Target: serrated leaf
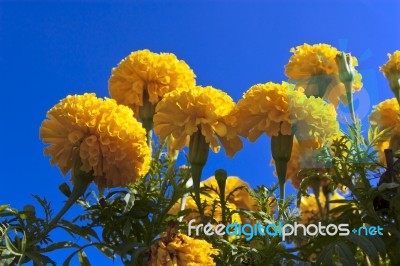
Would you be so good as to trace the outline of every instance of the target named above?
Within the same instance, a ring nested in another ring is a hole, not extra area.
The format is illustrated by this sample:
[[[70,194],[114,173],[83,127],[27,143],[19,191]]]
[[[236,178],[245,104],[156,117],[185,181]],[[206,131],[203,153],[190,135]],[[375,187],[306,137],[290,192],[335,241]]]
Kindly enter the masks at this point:
[[[375,265],[379,265],[379,259],[378,252],[374,245],[367,237],[358,235],[351,234],[346,237],[346,239],[361,248],[366,255],[370,258]]]
[[[80,250],[78,254],[78,258],[81,266],[89,266],[91,265],[87,257],[86,253],[82,250]]]

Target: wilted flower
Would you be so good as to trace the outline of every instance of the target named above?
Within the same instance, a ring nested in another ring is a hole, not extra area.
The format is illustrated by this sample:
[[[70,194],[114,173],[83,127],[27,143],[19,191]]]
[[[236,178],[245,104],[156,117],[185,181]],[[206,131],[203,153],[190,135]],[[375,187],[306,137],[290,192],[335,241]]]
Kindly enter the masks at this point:
[[[57,164],[64,176],[73,167],[79,157],[82,164],[80,170],[87,172],[93,171],[94,182],[101,188],[108,187],[125,186],[148,173],[150,161],[150,150],[146,142],[145,131],[133,116],[132,110],[127,107],[117,104],[115,100],[97,98],[95,94],[85,94],[81,95],[67,96],[47,112],[47,119],[43,121],[40,130],[40,137],[44,143],[50,144],[45,150],[45,155],[51,155],[51,164]]]
[[[178,60],[174,54],[166,53],[157,54],[147,50],[139,50],[132,53],[121,61],[117,67],[113,68],[111,76],[109,80],[109,92],[112,98],[116,99],[118,103],[126,105],[132,108],[136,117],[139,118],[139,107],[143,106],[146,101],[154,105],[160,101],[163,95],[178,88],[186,88],[195,86],[195,75],[188,65],[182,60]]]
[[[161,239],[155,242],[151,247],[151,252],[149,266],[194,266],[198,265],[211,266],[216,265],[211,255],[218,255],[218,250],[213,248],[211,244],[204,240],[195,239],[183,234],[179,233],[171,238],[167,237]]]
[[[345,86],[340,82],[339,71],[335,58],[340,52],[335,48],[326,44],[316,44],[314,45],[304,44],[290,50],[293,54],[289,60],[289,62],[285,67],[285,74],[292,81],[297,83],[296,87],[300,87],[305,88],[306,95],[326,98],[337,107],[339,103],[339,100],[346,104],[347,104],[347,99]],[[354,75],[353,91],[358,91],[362,88],[361,76],[354,68]],[[359,66],[356,58],[352,57],[352,63],[353,67]]]
[[[219,140],[224,147],[227,154],[232,157],[235,153],[242,148],[242,143],[240,139],[236,134],[229,116],[235,105],[232,99],[224,92],[210,86],[204,87],[197,86],[189,89],[180,89],[167,94],[159,103],[156,108],[156,113],[154,117],[154,128],[155,134],[159,135],[161,140],[165,139],[169,136],[173,136],[174,142],[170,144],[172,148],[179,150],[183,148],[190,136],[199,131],[214,152],[218,152],[220,148]]]

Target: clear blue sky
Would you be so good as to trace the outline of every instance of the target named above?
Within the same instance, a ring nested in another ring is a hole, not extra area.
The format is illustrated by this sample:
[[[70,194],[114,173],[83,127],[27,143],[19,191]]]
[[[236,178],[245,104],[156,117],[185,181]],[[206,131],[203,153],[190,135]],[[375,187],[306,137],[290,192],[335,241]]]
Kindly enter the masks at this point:
[[[49,165],[49,158],[43,155],[43,145],[38,136],[40,125],[48,109],[68,94],[80,94],[86,92],[96,92],[98,96],[108,96],[107,82],[112,68],[132,51],[147,48],[155,52],[171,52],[187,62],[196,73],[198,85],[211,85],[226,91],[237,101],[246,90],[252,85],[269,81],[280,82],[285,79],[284,66],[290,57],[289,48],[306,43],[328,43],[359,58],[359,70],[364,76],[364,88],[357,98],[356,108],[362,118],[366,118],[373,105],[384,99],[393,97],[383,76],[377,68],[388,60],[386,54],[400,48],[400,1],[294,1],[137,1],[132,3],[122,2],[92,1],[84,3],[76,1],[62,3],[40,2],[0,1],[0,38],[1,122],[0,175],[1,181],[0,204],[9,203],[18,208],[33,202],[32,193],[44,196],[52,202],[55,209],[59,209],[64,198],[58,191],[58,185],[67,180],[62,177],[58,169]],[[276,181],[270,166],[269,140],[263,136],[254,145],[246,142],[243,150],[232,160],[226,158],[223,152],[211,155],[203,177],[208,177],[216,168],[226,168],[230,175],[238,175],[252,185],[269,184]],[[62,262],[61,255],[56,255],[55,261]],[[340,108],[339,113],[345,112],[345,108]],[[92,261],[99,259],[91,256]]]

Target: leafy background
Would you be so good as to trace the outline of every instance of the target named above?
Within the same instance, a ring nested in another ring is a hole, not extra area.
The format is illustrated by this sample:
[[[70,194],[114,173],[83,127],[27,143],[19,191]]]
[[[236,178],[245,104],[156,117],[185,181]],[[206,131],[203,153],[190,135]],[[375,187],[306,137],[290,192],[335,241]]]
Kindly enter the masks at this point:
[[[366,118],[373,105],[384,99],[393,97],[383,76],[377,68],[388,60],[386,54],[400,48],[400,28],[397,21],[400,16],[400,2],[394,1],[284,1],[116,1],[56,2],[48,1],[0,1],[0,72],[2,100],[0,105],[1,121],[0,175],[1,179],[0,204],[9,203],[19,209],[33,201],[31,194],[37,194],[51,201],[55,210],[60,208],[65,197],[56,188],[64,181],[58,169],[49,165],[49,158],[43,156],[43,146],[38,135],[40,125],[48,109],[67,95],[94,91],[99,97],[108,96],[107,82],[112,68],[124,57],[132,51],[147,48],[155,52],[171,52],[187,62],[195,71],[198,84],[212,86],[227,91],[236,101],[253,84],[270,81],[279,82],[286,79],[283,67],[290,57],[289,48],[305,43],[328,43],[358,57],[364,84],[363,91],[355,95],[356,111],[367,125]],[[211,154],[204,171],[204,177],[209,177],[218,167],[227,169],[229,175],[238,175],[252,186],[276,182],[270,162],[269,140],[264,136],[254,144],[245,143],[245,148],[231,160],[223,154]],[[110,262],[93,251],[87,253],[93,263]],[[61,263],[70,251],[59,251],[51,257]],[[339,108],[339,114],[346,117],[346,108]],[[72,216],[80,211],[76,207],[66,217]],[[55,237],[63,240],[64,234],[60,233]],[[295,193],[290,187],[288,193]]]

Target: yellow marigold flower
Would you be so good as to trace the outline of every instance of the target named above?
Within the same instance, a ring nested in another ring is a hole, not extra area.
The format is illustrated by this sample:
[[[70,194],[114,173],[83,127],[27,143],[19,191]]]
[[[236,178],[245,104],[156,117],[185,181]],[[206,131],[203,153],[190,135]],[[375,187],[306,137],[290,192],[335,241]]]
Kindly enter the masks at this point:
[[[336,135],[339,128],[336,118],[336,112],[333,105],[325,103],[322,99],[313,97],[308,97],[300,90],[295,91],[292,85],[287,83],[277,84],[270,82],[265,84],[259,84],[252,87],[245,93],[243,97],[238,103],[234,115],[237,117],[235,122],[239,133],[253,142],[264,132],[269,136],[288,135],[294,134],[298,139],[314,148],[320,147],[323,139]]]
[[[51,164],[59,166],[64,176],[72,168],[78,156],[82,162],[81,170],[85,172],[93,171],[94,181],[100,188],[107,187],[125,186],[146,174],[149,170],[150,158],[150,150],[146,142],[146,133],[139,122],[133,118],[133,112],[127,107],[117,104],[115,100],[97,98],[95,94],[86,94],[82,95],[67,96],[47,112],[47,119],[43,121],[40,130],[40,137],[44,143],[50,144],[45,150],[45,155],[51,155]]]
[[[206,143],[210,143],[211,149],[215,152],[219,152],[220,147],[218,139],[224,147],[227,154],[232,157],[235,153],[242,148],[242,143],[232,125],[233,119],[229,116],[235,105],[231,97],[224,92],[210,86],[204,87],[197,86],[189,89],[181,89],[168,93],[159,103],[156,108],[156,113],[154,117],[154,132],[163,140],[172,135],[174,141],[171,147],[177,150],[182,149],[190,136],[200,130],[205,139]]]
[[[336,56],[340,53],[337,49],[327,44],[316,44],[314,45],[304,44],[290,50],[293,54],[289,60],[289,62],[285,67],[285,74],[291,81],[295,81],[299,87],[305,88],[306,95],[318,96],[326,98],[337,107],[339,103],[339,100],[347,104],[346,91],[344,85],[340,82],[338,74],[338,67],[335,60]],[[355,76],[353,87],[353,91],[358,91],[362,88],[361,75],[354,68]],[[315,80],[317,77],[325,86],[324,91],[320,92]],[[352,56],[352,61],[353,67],[359,66],[356,58]]]
[[[300,210],[301,214],[300,219],[301,217],[300,223],[305,224],[309,224],[320,220],[323,217],[320,217],[320,212],[318,207],[316,198],[314,194],[310,194],[310,196],[308,197],[302,197],[300,203]],[[326,215],[326,199],[324,194],[321,190],[320,192],[319,199],[321,203],[323,214],[324,215]],[[344,198],[343,196],[339,194],[335,191],[332,196],[330,200],[343,200]],[[330,208],[333,209],[341,205],[341,203],[331,203],[331,204]]]
[[[173,239],[164,238],[155,242],[151,247],[151,254],[149,264],[151,266],[211,266],[216,265],[211,255],[218,255],[218,250],[213,248],[211,244],[204,240],[195,239],[183,234],[179,233],[172,238]]]
[[[394,54],[388,54],[389,59],[385,64],[380,67],[380,69],[384,74],[387,77],[391,75],[391,73],[400,73],[400,50],[398,50],[393,53]]]
[[[109,80],[109,92],[112,98],[116,99],[118,103],[126,105],[133,109],[136,117],[139,118],[139,107],[143,105],[146,97],[151,104],[157,104],[165,94],[179,88],[193,87],[195,84],[195,75],[188,65],[182,60],[178,60],[174,54],[166,53],[157,54],[147,50],[139,50],[132,53],[121,61],[117,67],[113,68],[111,76]]]
[[[379,158],[381,162],[385,163],[385,159],[384,150],[389,148],[397,151],[400,147],[399,143],[400,133],[400,110],[398,102],[396,98],[392,98],[384,101],[375,106],[369,117],[371,127],[376,127],[381,130],[392,128],[388,137],[384,142],[378,143],[375,147],[379,153]]]
[[[390,87],[400,104],[400,51],[398,50],[392,54],[388,54],[389,60],[386,64],[382,65],[380,69],[388,80],[390,85]]]

